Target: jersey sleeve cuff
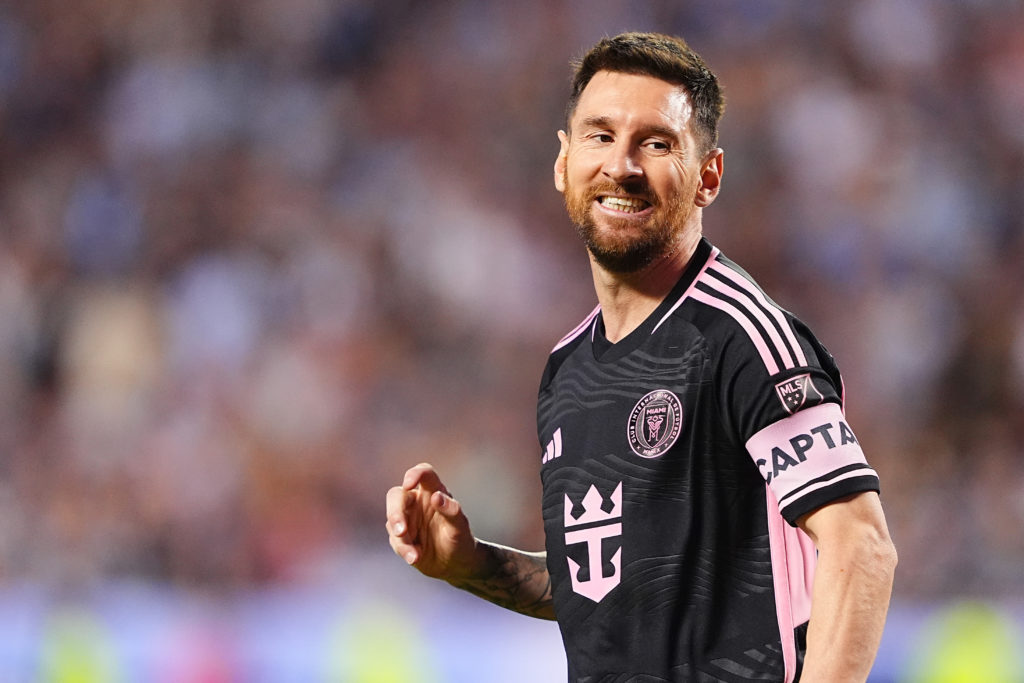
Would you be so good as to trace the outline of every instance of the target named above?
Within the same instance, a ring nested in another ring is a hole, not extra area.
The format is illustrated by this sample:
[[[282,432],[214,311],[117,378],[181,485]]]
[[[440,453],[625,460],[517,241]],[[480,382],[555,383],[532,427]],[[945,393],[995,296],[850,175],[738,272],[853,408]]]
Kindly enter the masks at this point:
[[[846,495],[867,491],[880,492],[879,478],[869,467],[855,475],[835,483],[813,491],[787,504],[780,504],[780,512],[785,520],[792,526],[797,526],[797,520],[804,515]]]

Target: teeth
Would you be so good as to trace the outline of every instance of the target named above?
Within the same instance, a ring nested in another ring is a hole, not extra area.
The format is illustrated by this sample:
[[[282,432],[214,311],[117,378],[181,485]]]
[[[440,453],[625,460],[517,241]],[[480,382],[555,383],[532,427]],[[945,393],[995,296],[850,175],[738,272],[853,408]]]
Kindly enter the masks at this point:
[[[604,196],[600,200],[601,204],[606,207],[629,213],[635,213],[641,211],[646,208],[647,202],[641,199]]]

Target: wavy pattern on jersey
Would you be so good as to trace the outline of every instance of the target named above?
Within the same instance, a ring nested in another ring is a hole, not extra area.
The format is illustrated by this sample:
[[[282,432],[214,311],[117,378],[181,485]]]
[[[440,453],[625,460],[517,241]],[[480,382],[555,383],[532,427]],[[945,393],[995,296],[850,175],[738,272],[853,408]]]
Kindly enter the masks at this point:
[[[581,409],[605,405],[624,398],[636,402],[645,392],[645,385],[622,372],[622,367],[587,366],[581,367],[577,365],[568,369],[563,369],[559,381],[560,388],[571,389],[571,391],[560,391],[556,396],[541,398],[541,410],[557,419],[568,413],[572,413]],[[678,372],[665,374],[666,379],[671,379],[673,374],[678,376]]]
[[[743,552],[737,554],[732,570],[734,574],[732,584],[735,590],[746,596],[755,594],[766,593],[773,589],[773,577],[770,553],[765,551],[764,547],[768,542],[764,539],[752,539],[758,542],[758,545],[739,549]]]
[[[778,649],[772,644],[765,644],[760,648],[749,650],[742,659],[717,659],[710,663],[712,668],[706,667],[702,670],[696,670],[689,664],[682,664],[673,668],[673,678],[669,679],[647,674],[625,673],[615,673],[577,678],[578,683],[671,683],[675,681],[691,681],[695,683],[748,683],[752,681],[775,681],[784,673],[772,664],[778,659]]]
[[[695,368],[704,362],[705,352],[703,345],[697,345],[672,358],[661,358],[642,351],[634,351],[630,356],[615,363],[568,363],[563,365],[557,381],[561,390],[557,396],[542,394],[540,401],[540,410],[545,414],[555,416],[556,420],[564,414],[608,404],[618,398],[637,400],[660,381],[664,381],[664,386],[657,387],[678,391],[688,386],[687,379]],[[582,347],[575,353],[590,353],[590,348]]]
[[[631,397],[633,393],[623,390],[600,388],[594,380],[579,372],[569,372],[560,383],[560,388],[568,389],[556,402],[554,407],[556,414],[561,415],[563,411],[571,411],[573,406],[591,408],[613,403],[615,397]]]
[[[616,454],[608,454],[606,458],[590,464],[588,475],[592,476],[596,473],[607,481],[618,481],[625,477],[632,478],[641,492],[634,491],[630,495],[638,500],[656,500],[678,502],[689,502],[693,494],[693,481],[683,472],[675,473],[662,467],[658,459],[646,459],[633,456],[623,456]]]
[[[672,683],[671,679],[667,679],[647,674],[624,673],[626,674],[609,674],[598,676],[588,676],[577,678],[574,683]]]
[[[546,476],[545,487],[567,493],[575,501],[581,500],[591,485],[595,485],[605,495],[609,495],[622,480],[621,474],[602,467],[603,472],[594,472],[599,468],[568,465],[562,465],[549,471]],[[544,499],[542,506],[546,518],[550,515],[561,518],[564,499],[560,496],[556,497],[552,496]]]
[[[716,569],[713,558],[705,553],[697,556],[690,554],[676,554],[645,558],[628,564],[623,571],[623,578],[630,584],[629,611],[639,618],[662,611],[672,611],[680,608],[679,597],[682,583],[682,591],[697,603],[705,600],[710,601],[715,587],[725,582],[729,591],[744,596],[769,593],[772,589],[770,572],[765,578],[762,561],[754,561],[748,567],[738,562],[729,568],[728,576]],[[707,615],[703,609],[700,614]]]
[[[749,650],[740,658],[722,658],[710,662],[710,667],[706,667],[695,680],[728,683],[745,683],[751,681],[771,681],[778,680],[784,675],[784,671],[777,665],[780,655],[780,649],[774,644],[766,644],[759,648]]]
[[[631,374],[645,378],[645,385],[649,384],[649,380],[664,378],[668,379],[688,376],[691,369],[703,363],[706,357],[706,349],[702,343],[695,343],[692,347],[678,355],[668,358],[664,358],[652,355],[641,349],[636,350],[620,362],[620,367]]]

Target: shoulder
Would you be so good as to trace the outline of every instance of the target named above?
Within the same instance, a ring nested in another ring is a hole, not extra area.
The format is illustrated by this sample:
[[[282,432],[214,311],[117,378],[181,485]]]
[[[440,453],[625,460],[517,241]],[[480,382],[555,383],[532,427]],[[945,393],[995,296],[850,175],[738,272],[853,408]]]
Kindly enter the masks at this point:
[[[579,323],[556,343],[549,354],[541,383],[542,388],[548,384],[566,358],[592,333],[594,323],[601,309],[599,304]]]
[[[843,405],[842,378],[831,355],[803,323],[773,300],[748,273],[716,250],[686,291],[686,304],[679,307],[679,313],[699,330],[707,345],[712,363],[710,373],[717,386],[723,414],[728,416],[730,428],[741,444],[766,426],[803,408],[827,402]]]
[[[716,250],[713,257],[695,280],[687,293],[694,324],[707,336],[712,344],[732,355],[751,356],[765,371],[768,376],[774,376],[789,370],[809,365],[808,357],[815,354],[817,342],[806,327],[789,312],[773,301],[748,273]]]

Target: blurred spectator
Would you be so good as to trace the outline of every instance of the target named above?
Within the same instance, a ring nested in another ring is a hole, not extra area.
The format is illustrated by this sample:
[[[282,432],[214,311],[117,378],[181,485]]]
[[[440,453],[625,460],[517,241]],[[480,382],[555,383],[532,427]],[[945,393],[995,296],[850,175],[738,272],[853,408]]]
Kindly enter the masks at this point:
[[[93,0],[70,4],[42,0],[0,7],[0,569],[4,579],[74,587],[125,576],[220,588],[327,579],[340,558],[382,545],[382,494],[408,465],[427,459],[444,468],[485,535],[516,545],[540,546],[538,446],[533,430],[536,385],[547,349],[593,307],[587,266],[550,180],[571,58],[601,35],[630,28],[679,32],[720,71],[729,104],[721,142],[728,152],[726,192],[708,215],[710,236],[823,334],[849,381],[849,410],[883,482],[883,497],[902,557],[896,597],[1019,596],[1024,589],[1024,314],[1024,9],[1012,1],[863,0],[855,3],[740,2],[650,3],[641,10],[609,2],[435,3],[302,0],[239,2]]]

